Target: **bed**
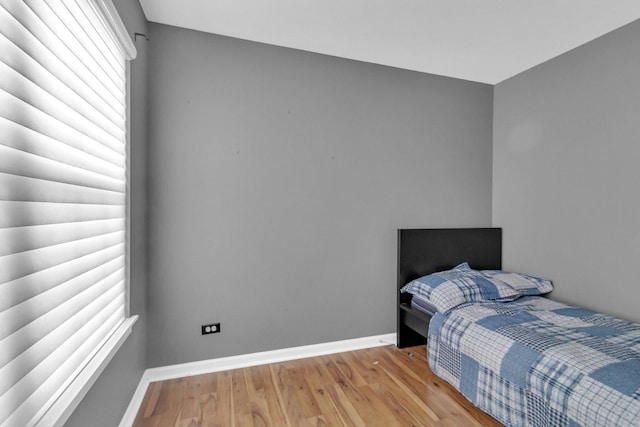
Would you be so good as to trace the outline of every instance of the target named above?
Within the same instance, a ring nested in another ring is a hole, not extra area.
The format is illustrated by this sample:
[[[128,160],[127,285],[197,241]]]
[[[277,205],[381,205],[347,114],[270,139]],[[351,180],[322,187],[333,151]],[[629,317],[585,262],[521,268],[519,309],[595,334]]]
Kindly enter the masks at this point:
[[[488,278],[491,283],[512,283],[494,280],[501,268],[501,230],[496,228],[476,229],[424,229],[398,230],[398,346],[403,347],[426,343],[429,364],[434,373],[450,383],[475,405],[507,426],[640,426],[640,325],[581,308],[562,304],[536,294],[545,294],[550,290],[545,282],[535,282],[532,288],[512,286],[485,289],[481,280],[481,291],[462,291],[464,302],[440,292],[460,277]],[[433,281],[433,276],[438,278],[437,285],[429,289],[429,307],[415,302],[426,296],[408,284]],[[540,292],[530,291],[536,286]]]

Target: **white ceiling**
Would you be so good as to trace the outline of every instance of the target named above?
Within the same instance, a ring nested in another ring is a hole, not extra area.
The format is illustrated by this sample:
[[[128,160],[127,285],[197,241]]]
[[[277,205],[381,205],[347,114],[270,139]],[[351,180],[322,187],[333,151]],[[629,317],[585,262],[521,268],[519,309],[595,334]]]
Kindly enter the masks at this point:
[[[150,21],[254,41],[462,79],[492,84],[497,83],[640,18],[640,0],[179,0],[140,0],[145,14]]]

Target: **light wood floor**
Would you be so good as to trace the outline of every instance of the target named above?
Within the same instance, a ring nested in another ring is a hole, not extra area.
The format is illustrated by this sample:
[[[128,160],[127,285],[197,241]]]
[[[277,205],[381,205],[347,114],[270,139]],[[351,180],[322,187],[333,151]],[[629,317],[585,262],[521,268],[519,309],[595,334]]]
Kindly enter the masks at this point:
[[[135,420],[134,427],[200,427],[325,426],[442,426],[502,426],[498,422],[475,407],[449,385],[432,373],[427,364],[424,346],[400,350],[392,345],[382,347],[240,369],[151,383]]]

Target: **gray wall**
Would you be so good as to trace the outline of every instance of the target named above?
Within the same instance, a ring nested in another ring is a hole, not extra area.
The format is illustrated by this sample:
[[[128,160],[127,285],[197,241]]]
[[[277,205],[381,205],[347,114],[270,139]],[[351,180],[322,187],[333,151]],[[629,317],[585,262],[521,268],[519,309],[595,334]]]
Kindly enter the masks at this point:
[[[504,263],[507,268],[549,276],[555,283],[554,298],[640,321],[638,306],[640,295],[635,267],[640,258],[640,42],[640,20],[497,85],[494,94],[493,224],[504,227]]]
[[[150,23],[149,67],[150,71],[150,249],[148,367],[395,332],[395,286],[396,232],[397,227],[484,226],[491,225],[492,86],[484,85],[259,44]],[[222,321],[222,334],[201,337],[200,324]]]
[[[130,251],[130,293],[131,313],[139,315],[139,320],[134,326],[133,332],[67,422],[66,427],[105,427],[118,425],[128,405],[146,366],[146,338],[145,334],[146,312],[146,283],[147,277],[146,253],[146,193],[147,95],[147,51],[145,39],[138,37],[136,44],[138,54],[136,59],[131,62],[131,104],[130,165],[131,222]],[[114,0],[114,3],[132,38],[135,32],[147,33],[147,22],[137,1],[125,0]]]

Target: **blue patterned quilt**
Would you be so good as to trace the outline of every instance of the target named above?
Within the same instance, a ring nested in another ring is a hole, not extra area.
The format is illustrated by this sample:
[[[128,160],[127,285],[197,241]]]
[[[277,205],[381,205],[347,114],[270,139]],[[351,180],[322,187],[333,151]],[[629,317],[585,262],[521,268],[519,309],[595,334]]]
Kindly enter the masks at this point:
[[[449,382],[477,406],[508,426],[617,426],[640,426],[640,324],[632,323],[584,309],[569,306],[541,297],[524,297],[512,302],[487,302],[466,304],[455,309],[447,315],[437,314],[431,319],[427,346],[429,364],[436,374]]]

